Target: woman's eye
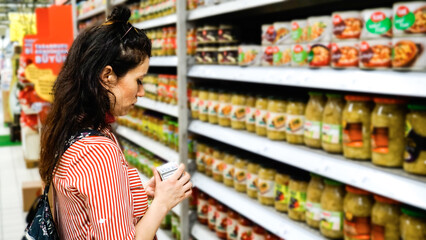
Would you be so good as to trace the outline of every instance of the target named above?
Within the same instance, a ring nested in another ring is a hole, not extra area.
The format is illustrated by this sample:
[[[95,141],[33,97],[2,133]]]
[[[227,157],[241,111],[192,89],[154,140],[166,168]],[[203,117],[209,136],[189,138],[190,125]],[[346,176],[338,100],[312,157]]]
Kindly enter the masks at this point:
[[[142,81],[139,79],[138,78],[137,83],[138,85],[142,85]]]

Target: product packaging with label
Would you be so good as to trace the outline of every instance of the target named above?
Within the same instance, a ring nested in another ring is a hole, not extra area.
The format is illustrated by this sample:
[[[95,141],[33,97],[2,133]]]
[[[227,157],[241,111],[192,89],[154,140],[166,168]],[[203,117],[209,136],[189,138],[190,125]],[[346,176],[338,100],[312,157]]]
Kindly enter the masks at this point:
[[[168,178],[174,174],[174,173],[178,168],[179,167],[177,162],[169,162],[167,163],[162,165],[156,168],[160,176],[162,181],[164,181],[168,179]]]
[[[393,7],[393,36],[403,36],[424,35],[426,32],[425,17],[426,1],[416,1],[414,2],[409,2],[395,3]]]
[[[392,38],[392,8],[379,8],[377,9],[367,9],[361,12],[363,20],[364,27],[363,27],[361,35],[361,39],[368,40],[368,39],[387,38]]]

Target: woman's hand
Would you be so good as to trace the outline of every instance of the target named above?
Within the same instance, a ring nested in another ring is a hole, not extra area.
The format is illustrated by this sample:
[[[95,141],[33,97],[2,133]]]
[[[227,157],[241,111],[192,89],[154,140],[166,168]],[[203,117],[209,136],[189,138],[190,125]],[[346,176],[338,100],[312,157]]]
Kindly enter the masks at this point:
[[[180,164],[180,165],[176,172],[165,181],[161,181],[159,174],[155,169],[154,174],[155,187],[154,196],[154,200],[164,206],[169,210],[170,210],[183,200],[189,197],[192,193],[192,184],[190,181],[190,174],[186,172],[184,164]]]
[[[155,193],[155,185],[156,187],[155,177],[152,177],[149,181],[145,183],[144,187],[147,194],[150,199],[152,199],[154,197]],[[157,169],[153,168],[153,172],[156,172],[156,170]]]

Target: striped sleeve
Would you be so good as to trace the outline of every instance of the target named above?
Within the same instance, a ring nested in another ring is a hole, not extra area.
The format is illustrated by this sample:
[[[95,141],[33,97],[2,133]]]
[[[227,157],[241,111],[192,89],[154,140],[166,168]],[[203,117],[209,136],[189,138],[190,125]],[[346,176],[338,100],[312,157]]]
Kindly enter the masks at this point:
[[[144,188],[140,177],[139,176],[137,169],[133,168],[128,168],[128,173],[130,185],[130,190],[132,194],[133,197],[134,213],[133,217],[135,218],[135,224],[139,221],[146,211],[148,207],[148,198]]]

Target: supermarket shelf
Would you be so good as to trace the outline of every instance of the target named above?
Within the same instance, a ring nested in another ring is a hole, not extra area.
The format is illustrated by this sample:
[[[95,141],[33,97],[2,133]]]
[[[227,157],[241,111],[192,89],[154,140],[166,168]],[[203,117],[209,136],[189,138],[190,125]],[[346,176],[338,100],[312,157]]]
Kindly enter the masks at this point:
[[[116,132],[123,137],[148,150],[159,157],[165,160],[166,161],[173,161],[178,162],[179,160],[179,156],[177,152],[160,143],[149,138],[136,131],[126,127],[122,126],[118,126]]]
[[[272,141],[267,139],[245,131],[239,131],[206,123],[199,121],[192,121],[189,126],[189,130],[193,132],[234,146],[299,168],[325,176],[390,198],[415,206],[426,209],[426,177],[415,176],[407,173],[400,169],[393,169],[378,167],[369,162],[361,162],[349,160],[340,155],[332,155],[320,150],[309,149],[308,147],[292,145],[285,142]]]
[[[210,195],[215,197],[219,201],[238,212],[269,231],[287,240],[310,240],[327,239],[322,237],[319,232],[310,228],[303,223],[299,223],[291,220],[284,214],[277,212],[274,208],[261,205],[258,201],[249,197],[245,194],[237,192],[232,188],[227,187],[221,183],[216,182],[212,179],[200,173],[195,173],[192,178],[193,181],[196,187]]]
[[[112,3],[113,6],[115,6],[126,3],[128,1],[126,0],[113,0]]]
[[[177,21],[177,16],[176,14],[172,14],[167,16],[150,20],[144,21],[134,24],[135,27],[142,29],[146,29],[164,26],[165,25],[175,24]]]
[[[106,11],[106,6],[104,5],[101,6],[96,8],[90,11],[79,16],[77,17],[78,21],[80,21],[97,15],[101,13]]]
[[[426,85],[424,80],[426,79],[426,72],[418,72],[382,71],[353,70],[349,69],[344,70],[328,69],[287,68],[271,67],[252,67],[224,66],[214,65],[212,66],[202,65],[191,66],[188,72],[189,77],[205,78],[234,81],[291,86],[323,89],[327,89],[356,92],[375,93],[419,97],[426,97]]]
[[[158,229],[157,233],[156,235],[158,240],[174,240],[174,239],[170,230]]]
[[[191,233],[196,239],[201,240],[221,240],[216,236],[215,232],[211,231],[208,227],[198,222],[194,222],[194,225],[192,226]]]
[[[172,116],[177,117],[178,115],[178,107],[174,105],[164,103],[155,101],[147,98],[142,97],[144,98],[138,98],[136,105],[137,106],[152,110],[166,114]]]
[[[176,67],[178,63],[178,59],[177,56],[165,56],[163,57],[151,57],[150,60],[150,66],[161,67]]]
[[[237,0],[223,3],[216,5],[205,7],[201,7],[191,11],[188,14],[188,20],[194,20],[213,16],[223,14],[244,10],[252,8],[265,6],[271,4],[282,2],[286,0],[265,0],[261,1],[257,0]]]

